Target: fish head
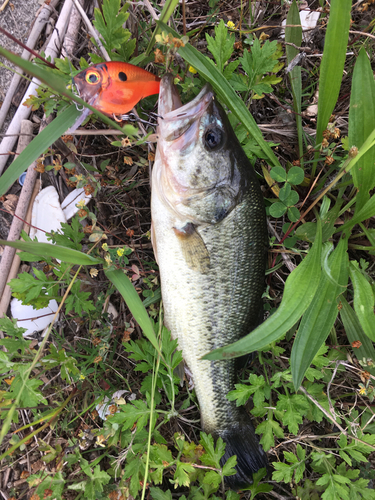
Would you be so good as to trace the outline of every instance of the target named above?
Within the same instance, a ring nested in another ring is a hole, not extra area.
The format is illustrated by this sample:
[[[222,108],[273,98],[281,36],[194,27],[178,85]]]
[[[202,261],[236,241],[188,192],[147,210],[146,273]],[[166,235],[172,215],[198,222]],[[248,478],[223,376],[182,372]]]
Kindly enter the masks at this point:
[[[238,156],[244,155],[226,114],[216,98],[210,85],[206,84],[198,95],[183,107],[171,75],[166,75],[161,82],[159,96],[158,148],[153,177],[153,189],[157,190],[164,203],[182,219],[198,224],[214,224],[221,221],[237,204],[241,198],[246,184],[246,177],[241,170],[241,163]]]
[[[90,104],[106,114],[108,114],[100,105],[100,95],[110,84],[111,79],[108,70],[106,63],[100,63],[87,68],[79,73],[73,78],[73,82],[78,92],[79,97]]]

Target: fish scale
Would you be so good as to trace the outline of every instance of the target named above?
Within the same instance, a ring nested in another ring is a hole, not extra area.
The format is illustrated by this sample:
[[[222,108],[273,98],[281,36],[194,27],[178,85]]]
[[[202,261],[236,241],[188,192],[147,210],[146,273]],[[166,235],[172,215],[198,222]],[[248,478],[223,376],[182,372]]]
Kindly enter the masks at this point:
[[[267,465],[267,459],[257,439],[249,417],[243,408],[225,397],[233,389],[236,378],[236,360],[209,361],[200,359],[211,350],[230,344],[250,332],[258,323],[263,289],[267,241],[266,221],[263,200],[255,173],[240,145],[221,106],[217,103],[210,87],[206,86],[192,102],[182,107],[170,107],[171,93],[175,92],[171,78],[167,76],[162,79],[159,100],[159,113],[163,117],[159,123],[159,139],[152,179],[152,230],[154,250],[159,264],[165,324],[177,341],[192,375],[200,409],[203,429],[226,442],[226,452],[223,461],[236,453],[238,461],[237,474],[226,479],[230,487],[244,487],[252,481],[252,473]],[[206,146],[209,133],[209,143],[214,145],[216,136],[225,142],[213,151]]]

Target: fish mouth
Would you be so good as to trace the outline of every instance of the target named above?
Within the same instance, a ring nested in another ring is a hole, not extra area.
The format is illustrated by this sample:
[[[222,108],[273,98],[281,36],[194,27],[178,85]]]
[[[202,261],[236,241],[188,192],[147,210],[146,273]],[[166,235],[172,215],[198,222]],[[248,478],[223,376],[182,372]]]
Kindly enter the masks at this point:
[[[176,87],[173,82],[173,75],[167,74],[162,79],[160,84],[159,99],[159,132],[162,138],[168,141],[174,140],[180,137],[195,123],[203,116],[207,109],[214,99],[214,94],[210,84],[206,83],[198,95],[193,100],[183,106]]]

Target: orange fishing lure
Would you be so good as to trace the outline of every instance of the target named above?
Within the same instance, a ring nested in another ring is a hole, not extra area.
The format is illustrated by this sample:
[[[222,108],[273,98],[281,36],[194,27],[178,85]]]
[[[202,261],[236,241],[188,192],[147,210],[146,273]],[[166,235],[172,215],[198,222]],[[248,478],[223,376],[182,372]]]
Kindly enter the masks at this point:
[[[72,79],[77,88],[81,98],[103,113],[109,116],[120,116],[129,112],[141,99],[150,95],[159,93],[160,78],[143,69],[128,63],[122,62],[104,62],[92,66],[82,71]]]

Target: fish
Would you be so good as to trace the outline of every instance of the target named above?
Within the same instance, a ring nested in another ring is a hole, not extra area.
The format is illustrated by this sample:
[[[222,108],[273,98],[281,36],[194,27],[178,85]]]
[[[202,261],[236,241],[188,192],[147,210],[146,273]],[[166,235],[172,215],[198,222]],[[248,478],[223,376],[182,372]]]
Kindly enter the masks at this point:
[[[234,489],[243,488],[252,483],[252,474],[261,468],[268,467],[267,457],[260,444],[246,410],[227,398],[227,393],[233,389],[236,381],[237,367],[235,359],[211,361],[201,359],[209,351],[233,343],[259,325],[262,308],[268,240],[264,202],[256,174],[241,146],[222,107],[208,83],[190,103],[182,105],[171,75],[162,77],[159,96],[158,143],[152,175],[151,192],[152,240],[155,256],[159,267],[165,326],[170,330],[192,375],[200,409],[202,429],[216,439],[221,437],[226,444],[222,466],[231,455],[237,455],[236,475],[225,477],[227,485]]]
[[[96,64],[89,67],[80,72],[73,78],[73,82],[77,89],[79,96],[94,107],[99,111],[108,116],[121,116],[127,113],[142,99],[148,96],[159,93],[160,81],[159,77],[143,69],[129,63],[112,61]]]

